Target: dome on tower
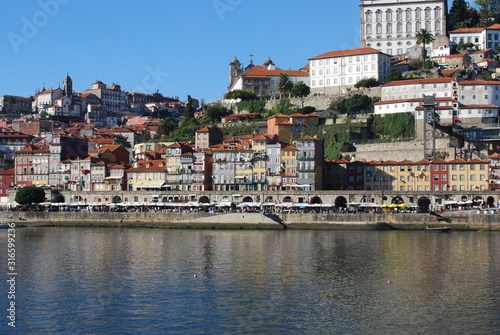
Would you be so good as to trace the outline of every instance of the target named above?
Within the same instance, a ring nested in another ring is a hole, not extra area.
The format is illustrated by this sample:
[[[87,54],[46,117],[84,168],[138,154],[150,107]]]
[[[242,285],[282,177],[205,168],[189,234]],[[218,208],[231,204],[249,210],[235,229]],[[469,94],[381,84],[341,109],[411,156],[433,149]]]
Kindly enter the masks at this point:
[[[273,61],[269,58],[271,57],[269,55],[268,57],[265,61],[263,65],[263,66],[268,67],[269,65],[273,65],[273,66],[275,65]]]
[[[233,64],[237,65],[241,65],[241,64],[237,58],[236,59],[236,55],[234,58],[230,63],[230,65],[234,65]]]

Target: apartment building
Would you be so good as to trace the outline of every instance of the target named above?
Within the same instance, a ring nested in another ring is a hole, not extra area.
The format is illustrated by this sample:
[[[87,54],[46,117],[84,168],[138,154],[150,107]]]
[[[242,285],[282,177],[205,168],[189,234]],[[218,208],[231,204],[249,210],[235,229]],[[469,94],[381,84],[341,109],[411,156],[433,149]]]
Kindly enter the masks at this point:
[[[489,186],[488,173],[491,161],[475,159],[467,161],[459,159],[449,161],[438,159],[433,161],[423,160],[415,162],[407,160],[398,162],[394,161],[371,161],[367,162],[359,161],[334,160],[328,162],[330,174],[324,177],[334,181],[346,180],[346,183],[333,183],[333,189],[365,190],[382,191],[432,191],[436,192],[457,191],[474,191],[487,190]],[[495,164],[500,166],[497,159]]]

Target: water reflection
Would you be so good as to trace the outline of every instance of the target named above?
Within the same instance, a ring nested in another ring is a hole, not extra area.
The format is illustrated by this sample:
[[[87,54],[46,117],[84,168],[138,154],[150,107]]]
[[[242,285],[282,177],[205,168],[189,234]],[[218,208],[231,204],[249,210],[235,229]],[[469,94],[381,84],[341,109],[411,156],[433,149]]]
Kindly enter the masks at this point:
[[[328,231],[230,231],[82,228],[40,228],[36,229],[18,229],[18,253],[20,328],[29,333],[226,333],[279,334],[302,333],[365,333],[376,334],[399,333],[418,334],[441,333],[493,333],[500,328],[500,303],[496,287],[500,273],[499,258],[500,235],[488,233],[431,234],[420,232]],[[0,248],[5,249],[6,236],[0,231]]]

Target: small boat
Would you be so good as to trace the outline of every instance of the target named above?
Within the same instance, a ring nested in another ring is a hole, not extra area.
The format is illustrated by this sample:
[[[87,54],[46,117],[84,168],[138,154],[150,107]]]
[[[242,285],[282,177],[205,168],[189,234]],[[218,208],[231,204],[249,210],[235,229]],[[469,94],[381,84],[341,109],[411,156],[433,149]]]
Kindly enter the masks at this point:
[[[425,229],[426,232],[449,232],[453,229],[450,227],[434,227],[426,226]]]

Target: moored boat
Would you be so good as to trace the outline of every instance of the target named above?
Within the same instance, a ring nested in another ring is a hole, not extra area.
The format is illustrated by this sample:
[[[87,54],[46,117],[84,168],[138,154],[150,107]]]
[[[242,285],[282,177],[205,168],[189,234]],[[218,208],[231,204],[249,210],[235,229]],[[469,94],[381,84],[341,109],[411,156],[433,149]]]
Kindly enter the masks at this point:
[[[425,229],[426,232],[449,232],[453,229],[450,227],[434,227],[426,226]]]

